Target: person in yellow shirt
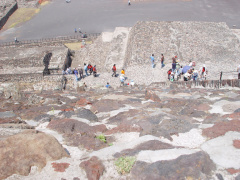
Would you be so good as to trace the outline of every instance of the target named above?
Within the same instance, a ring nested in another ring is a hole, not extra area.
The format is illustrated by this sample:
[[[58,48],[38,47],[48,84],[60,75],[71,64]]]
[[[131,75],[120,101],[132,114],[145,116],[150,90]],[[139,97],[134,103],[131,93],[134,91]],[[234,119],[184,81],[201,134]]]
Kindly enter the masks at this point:
[[[121,74],[125,75],[125,72],[123,68],[121,71]]]

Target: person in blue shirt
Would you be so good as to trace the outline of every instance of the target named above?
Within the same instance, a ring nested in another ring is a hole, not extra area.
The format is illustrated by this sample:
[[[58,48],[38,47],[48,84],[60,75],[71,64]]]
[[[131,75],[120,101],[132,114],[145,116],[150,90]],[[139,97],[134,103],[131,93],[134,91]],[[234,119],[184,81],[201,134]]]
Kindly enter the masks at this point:
[[[110,88],[110,86],[108,82],[106,83],[108,84],[104,87],[109,88]]]
[[[87,77],[89,75],[87,71],[88,71],[88,64],[87,66],[85,62],[84,65],[84,70],[86,74]]]
[[[154,54],[151,54],[153,55],[149,58],[151,58],[152,68],[154,68]]]
[[[78,72],[76,68],[75,67],[74,72],[76,79],[77,82],[78,80]]]

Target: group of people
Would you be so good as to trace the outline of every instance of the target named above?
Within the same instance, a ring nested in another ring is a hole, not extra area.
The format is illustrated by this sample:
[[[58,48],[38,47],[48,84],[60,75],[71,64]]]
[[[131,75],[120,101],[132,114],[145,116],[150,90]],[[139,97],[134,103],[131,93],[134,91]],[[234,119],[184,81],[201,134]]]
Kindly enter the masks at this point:
[[[94,77],[97,77],[97,72],[96,65],[92,66],[89,62],[89,64],[84,63],[83,69],[79,64],[78,68],[74,68],[72,71],[71,67],[69,67],[65,70],[63,70],[62,74],[65,75],[67,75],[74,74],[76,78],[76,81],[78,81],[84,78],[93,74]],[[120,80],[120,86],[126,85],[125,84],[125,82],[127,78],[125,76],[125,71],[126,70],[122,69],[119,76]],[[118,77],[116,65],[115,63],[112,68],[112,77]],[[108,88],[112,87],[111,86],[108,81],[105,87]],[[132,79],[131,82],[127,84],[133,86],[134,86],[134,82]],[[85,71],[85,76],[84,74]]]
[[[87,36],[86,32],[84,33],[83,34],[80,27],[77,31],[77,28],[75,28],[74,31],[75,33],[79,32],[82,36],[82,38],[87,38]]]
[[[74,74],[76,78],[76,81],[83,79],[83,78],[92,74],[93,74],[94,77],[97,77],[97,72],[96,65],[92,66],[93,65],[89,64],[84,63],[84,69],[79,65],[78,68],[74,68],[74,70],[71,69],[71,67],[68,67],[65,71],[63,70],[62,74],[65,75]],[[85,70],[85,75],[84,77],[83,73]],[[79,74],[79,78],[78,76]]]
[[[172,58],[172,68],[168,70],[167,75],[168,73],[168,79],[171,81],[175,81],[181,79],[182,74],[183,76],[183,80],[186,81],[190,81],[191,79],[194,81],[198,80],[199,79],[203,80],[204,78],[206,81],[206,77],[208,72],[206,68],[205,64],[198,70],[194,68],[195,66],[195,62],[190,62],[189,65],[182,67],[184,66],[181,66],[177,59],[177,56],[176,56]]]

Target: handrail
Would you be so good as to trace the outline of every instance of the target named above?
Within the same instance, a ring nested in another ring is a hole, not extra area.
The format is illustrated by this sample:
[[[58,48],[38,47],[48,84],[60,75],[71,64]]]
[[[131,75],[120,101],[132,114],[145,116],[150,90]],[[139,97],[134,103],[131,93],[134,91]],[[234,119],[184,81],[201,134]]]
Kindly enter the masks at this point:
[[[220,81],[222,81],[223,72],[224,73],[230,73],[234,75],[236,74],[237,76],[238,72],[234,71],[224,71],[226,72],[222,71],[220,73]]]
[[[82,40],[85,39],[91,38],[95,38],[101,35],[101,33],[95,33],[91,34],[87,34],[87,38],[83,38],[82,35],[66,36],[57,37],[53,38],[44,38],[40,39],[26,40],[19,41],[15,42],[16,41],[6,42],[0,43],[0,47],[15,45],[31,44],[36,43],[50,42],[61,41],[71,40],[78,39]]]

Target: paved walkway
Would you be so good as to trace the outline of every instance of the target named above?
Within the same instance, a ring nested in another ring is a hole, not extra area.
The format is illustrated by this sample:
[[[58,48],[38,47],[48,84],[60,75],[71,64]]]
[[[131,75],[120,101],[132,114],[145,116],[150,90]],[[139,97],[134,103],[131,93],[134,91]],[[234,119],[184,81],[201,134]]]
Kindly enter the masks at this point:
[[[131,1],[131,6],[127,6],[127,0],[72,0],[71,3],[66,3],[65,0],[52,0],[52,2],[41,9],[40,13],[30,20],[19,27],[13,28],[6,31],[0,31],[0,38],[1,42],[8,41],[13,41],[15,35],[20,40],[35,39],[74,35],[74,27],[78,28],[81,27],[82,31],[89,33],[99,33],[105,31],[113,31],[115,27],[132,27],[138,20],[155,21],[202,21],[227,22],[227,23],[231,29],[235,25],[237,26],[233,28],[240,28],[240,10],[239,12],[240,5],[239,0],[233,0],[229,1],[223,0],[161,0]]]

